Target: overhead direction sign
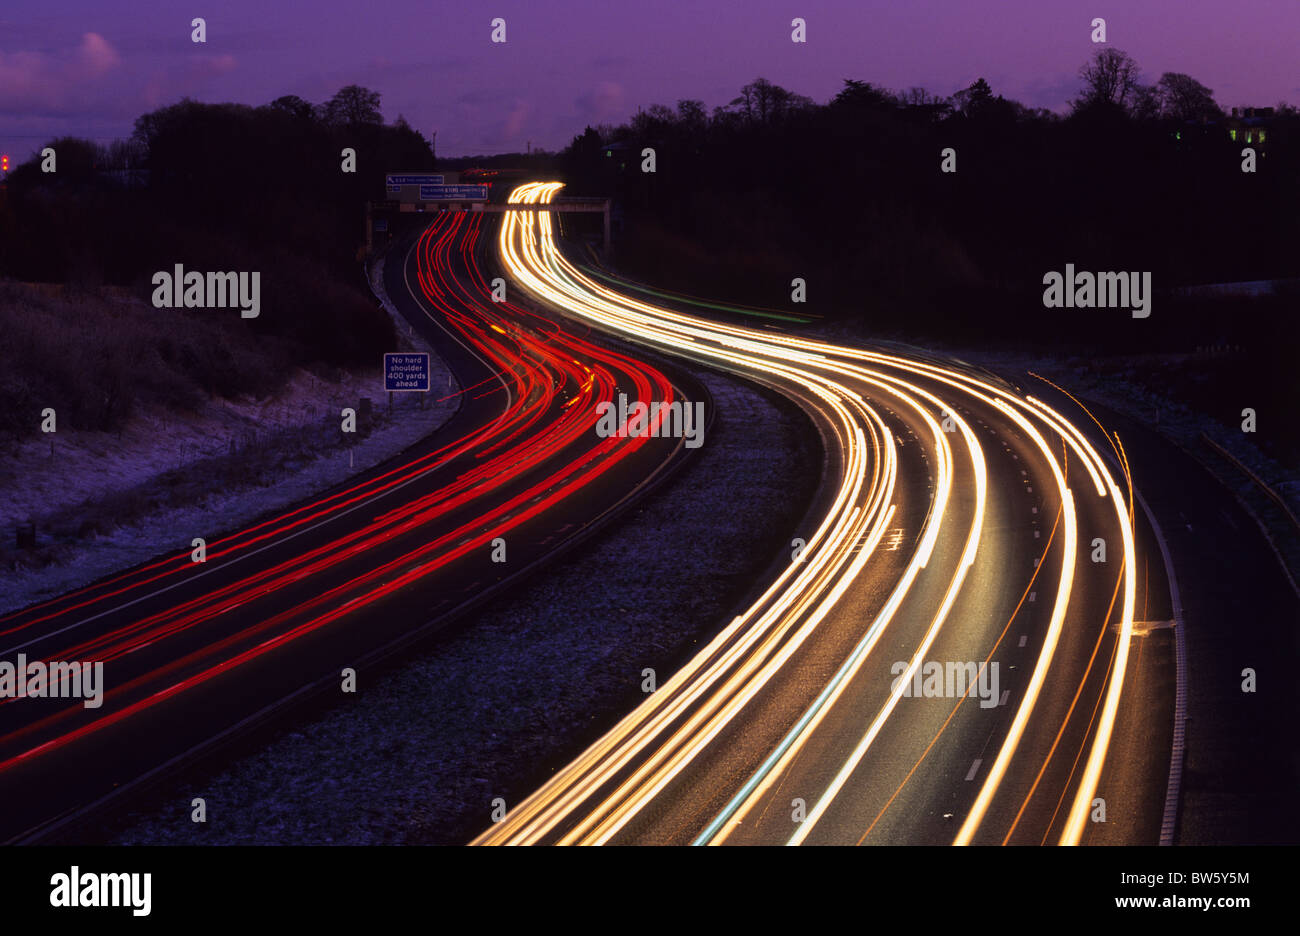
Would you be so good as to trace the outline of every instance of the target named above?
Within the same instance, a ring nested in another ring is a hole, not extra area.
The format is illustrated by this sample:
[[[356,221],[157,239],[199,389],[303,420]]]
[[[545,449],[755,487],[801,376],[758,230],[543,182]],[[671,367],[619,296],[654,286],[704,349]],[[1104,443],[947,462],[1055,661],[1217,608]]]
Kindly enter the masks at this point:
[[[488,197],[488,186],[484,184],[461,184],[455,185],[433,184],[423,184],[419,186],[420,201],[485,201]]]
[[[446,175],[439,173],[413,172],[399,172],[385,173],[385,188],[388,195],[404,202],[416,202],[419,198],[419,186],[441,184],[446,181]]]
[[[413,185],[424,185],[443,184],[446,177],[442,174],[410,174],[388,173],[386,177],[386,184],[390,186]]]
[[[430,357],[428,353],[385,353],[384,360],[385,391],[430,391]]]

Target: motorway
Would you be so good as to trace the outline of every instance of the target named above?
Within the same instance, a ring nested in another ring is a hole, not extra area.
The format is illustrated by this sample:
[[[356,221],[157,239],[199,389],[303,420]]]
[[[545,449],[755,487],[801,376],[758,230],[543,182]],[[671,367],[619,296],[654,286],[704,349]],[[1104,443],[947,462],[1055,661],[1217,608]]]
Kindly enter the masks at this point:
[[[599,404],[621,392],[645,401],[701,401],[703,391],[692,382],[569,333],[554,321],[508,302],[494,302],[484,273],[485,227],[481,216],[445,213],[432,221],[404,252],[391,254],[385,270],[389,295],[447,361],[463,387],[460,410],[442,429],[398,457],[303,504],[226,533],[215,516],[212,529],[177,530],[176,553],[0,618],[0,660],[101,661],[107,687],[100,708],[85,708],[79,699],[5,698],[0,704],[0,841],[76,840],[82,819],[305,700],[339,699],[344,668],[353,668],[362,687],[386,663],[456,616],[596,529],[688,455],[682,439],[645,436],[599,438],[592,430]],[[206,562],[192,561],[191,538],[207,538]]]
[[[179,552],[0,619],[0,659],[103,660],[109,685],[103,708],[29,698],[0,702],[0,841],[74,840],[81,820],[306,700],[335,698],[345,666],[367,681],[381,665],[612,518],[687,456],[683,438],[597,434],[597,405],[623,394],[640,403],[706,399],[690,377],[587,338],[593,332],[755,381],[796,400],[820,431],[826,456],[819,493],[776,577],[691,660],[604,736],[478,838],[479,843],[826,844],[1114,844],[1156,841],[1170,760],[1169,591],[1153,530],[1135,502],[1124,444],[1066,392],[1043,381],[1023,387],[971,365],[905,347],[850,348],[697,312],[666,297],[643,302],[632,285],[584,273],[560,248],[549,213],[505,215],[498,231],[474,214],[442,213],[385,266],[386,289],[461,380],[462,407],[444,428],[397,458],[313,499],[237,531],[180,531]],[[534,303],[493,302],[488,280],[495,263]],[[544,204],[561,189],[553,182],[520,186],[511,199]],[[207,562],[191,562],[189,538],[208,535]],[[493,562],[498,537],[506,540],[507,562]]]
[[[678,672],[617,725],[476,840],[476,844],[1070,844],[1154,840],[1169,761],[1169,705],[1152,698],[1161,688],[1128,672],[1135,633],[1169,600],[1150,530],[1135,512],[1123,446],[1079,404],[1047,383],[1024,389],[975,367],[916,351],[843,347],[643,301],[582,272],[560,249],[549,214],[506,216],[497,247],[512,283],[562,315],[618,337],[765,384],[797,401],[817,424],[828,453],[820,500],[796,536],[783,573]],[[546,203],[562,188],[559,182],[518,187],[510,200]],[[1147,740],[1142,756],[1111,757],[1112,742],[1129,752],[1135,736]],[[1127,820],[1099,823],[1100,808]]]

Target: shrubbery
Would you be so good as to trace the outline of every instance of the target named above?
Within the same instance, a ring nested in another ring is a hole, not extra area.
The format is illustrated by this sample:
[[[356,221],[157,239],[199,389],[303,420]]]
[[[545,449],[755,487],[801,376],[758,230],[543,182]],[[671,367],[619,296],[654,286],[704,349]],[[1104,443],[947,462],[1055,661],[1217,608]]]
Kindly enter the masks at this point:
[[[68,284],[74,291],[54,298],[13,284],[0,286],[0,432],[25,436],[36,430],[39,409],[55,406],[62,426],[108,429],[120,427],[139,398],[192,408],[207,394],[261,396],[280,385],[293,366],[376,366],[395,338],[390,318],[375,306],[357,261],[366,199],[384,199],[383,171],[433,167],[430,144],[401,120],[385,126],[375,93],[350,86],[319,107],[289,96],[262,107],[182,101],[140,117],[133,139],[105,147],[72,138],[53,140],[58,171],[44,174],[35,158],[12,171],[0,207],[0,275],[27,282]],[[261,315],[244,321],[235,310],[151,309],[151,276],[180,262],[189,271],[258,271],[261,275]],[[101,286],[120,286],[141,303],[115,303],[92,299]],[[341,172],[342,148],[356,149],[358,173]]]
[[[159,404],[178,410],[193,409],[214,395],[263,397],[278,388],[293,368],[293,345],[281,339],[263,339],[213,319],[209,311],[157,310],[137,299],[121,297],[121,290],[83,291],[77,289],[42,287],[0,281],[0,303],[6,334],[0,348],[0,437],[12,440],[38,434],[41,410],[55,408],[60,429],[118,430],[125,424],[139,403]]]

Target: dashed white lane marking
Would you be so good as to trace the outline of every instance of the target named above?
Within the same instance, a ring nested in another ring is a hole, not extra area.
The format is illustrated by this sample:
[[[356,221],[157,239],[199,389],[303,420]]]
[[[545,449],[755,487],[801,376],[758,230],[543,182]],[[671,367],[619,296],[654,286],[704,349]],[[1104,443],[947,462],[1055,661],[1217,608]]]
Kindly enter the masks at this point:
[[[1028,639],[1027,635],[1021,635],[1019,643],[1019,647],[1025,647],[1027,644],[1027,639]]]
[[[982,762],[982,758],[976,758],[974,761],[966,777],[966,781],[971,781],[975,776]]]

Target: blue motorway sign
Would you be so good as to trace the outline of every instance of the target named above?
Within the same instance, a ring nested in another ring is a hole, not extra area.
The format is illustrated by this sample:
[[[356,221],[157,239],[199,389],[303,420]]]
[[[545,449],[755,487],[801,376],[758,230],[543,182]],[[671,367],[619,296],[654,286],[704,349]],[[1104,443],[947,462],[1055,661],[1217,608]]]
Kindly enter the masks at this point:
[[[398,174],[388,173],[386,177],[386,183],[389,187],[407,185],[429,185],[442,184],[445,178],[443,174]]]
[[[486,200],[488,196],[488,186],[484,184],[474,184],[446,185],[436,184],[425,185],[421,184],[419,188],[419,197],[421,201],[455,201]]]
[[[428,391],[430,387],[430,358],[428,353],[385,353],[384,358],[385,391]]]

